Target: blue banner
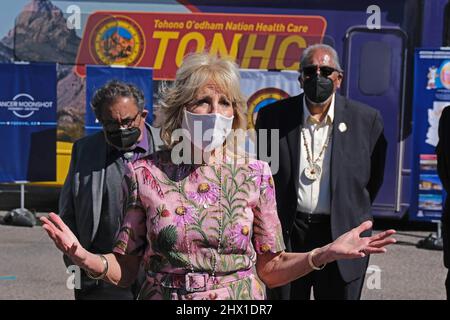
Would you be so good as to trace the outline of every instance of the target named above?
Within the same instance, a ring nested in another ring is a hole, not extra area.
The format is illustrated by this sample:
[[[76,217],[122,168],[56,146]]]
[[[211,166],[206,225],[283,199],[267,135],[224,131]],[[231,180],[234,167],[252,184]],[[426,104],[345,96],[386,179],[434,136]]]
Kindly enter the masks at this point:
[[[57,77],[55,64],[0,64],[0,151],[0,182],[29,181],[56,181],[56,116],[57,104],[56,85]]]
[[[437,157],[435,153],[435,148],[438,142],[438,126],[441,113],[444,107],[450,105],[450,50],[433,48],[431,49],[422,48],[416,49],[415,58],[413,116],[413,136],[414,142],[412,172],[412,192],[410,218],[414,220],[435,221],[441,218],[444,199],[444,193],[442,185],[437,173]]]
[[[145,107],[149,112],[145,122],[152,122],[152,105],[153,91],[152,87],[153,78],[152,80],[153,73],[151,68],[128,67],[92,66],[87,66],[86,81],[86,124],[85,126],[87,135],[102,129],[101,125],[96,118],[94,113],[90,105],[91,100],[96,91],[107,83],[113,80],[117,80],[133,84],[139,88],[144,93],[145,101]]]

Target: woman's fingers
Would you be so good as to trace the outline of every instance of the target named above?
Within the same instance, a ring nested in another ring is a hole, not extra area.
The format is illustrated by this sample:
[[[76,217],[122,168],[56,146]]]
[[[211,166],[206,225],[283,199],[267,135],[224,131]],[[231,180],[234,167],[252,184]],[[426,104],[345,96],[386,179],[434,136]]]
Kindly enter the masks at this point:
[[[396,242],[395,239],[389,238],[390,239],[385,239],[377,241],[373,243],[371,243],[359,250],[362,252],[366,255],[373,254],[380,254],[388,252],[386,246],[392,244]]]
[[[386,253],[387,251],[387,249],[383,247],[384,248],[367,247],[369,248],[364,249],[364,253],[367,254],[377,254]]]
[[[69,249],[67,242],[65,239],[65,232],[56,226],[54,220],[49,220],[49,219],[45,217],[41,217],[40,219],[43,224],[42,227],[46,230],[50,237],[54,242],[57,248],[65,253],[67,253]]]
[[[46,231],[50,238],[54,241],[56,240],[56,237],[53,231],[48,225],[45,224],[42,226],[45,231]]]
[[[45,217],[41,217],[41,219],[40,219],[43,224],[43,228],[45,226],[47,226],[48,229],[51,230],[55,237],[61,232],[54,224],[54,223],[47,218]]]
[[[47,218],[43,216],[44,217],[41,217],[39,218],[43,225],[47,225],[51,223],[50,222]]]
[[[366,255],[366,253],[362,250],[355,250],[353,251],[347,255],[349,259],[353,259],[365,257]]]
[[[390,230],[388,230],[381,232],[380,233],[370,237],[370,241],[372,242],[373,241],[381,240],[391,236],[397,232],[391,228]]]
[[[43,227],[46,231],[49,236],[53,241],[56,247],[63,252],[65,252],[64,247],[61,242],[59,238],[55,234],[53,230],[47,225],[43,225]]]
[[[368,220],[364,222],[357,227],[355,228],[358,233],[359,234],[360,234],[365,231],[371,229],[373,224],[371,220]]]
[[[52,229],[55,235],[56,236],[62,241],[69,239],[72,233],[70,229],[66,226],[58,216],[54,214],[51,214],[50,218],[54,220],[49,220],[48,218],[44,217],[40,220],[42,221]]]
[[[387,230],[375,235],[371,237],[360,237],[361,233],[371,229],[373,225],[372,221],[367,220],[354,229],[349,233],[346,234],[347,236],[342,237],[337,240],[342,247],[338,246],[336,247],[343,250],[338,250],[337,255],[345,259],[350,259],[361,258],[371,254],[376,254],[385,253],[387,250],[385,246],[395,243],[395,239],[391,237],[397,231],[393,230]],[[344,250],[344,248],[351,249],[349,250]]]
[[[67,226],[59,216],[52,212],[50,214],[49,212],[49,217],[51,220],[55,225],[57,227],[62,231],[65,232],[70,231],[70,230]]]
[[[396,233],[396,231],[394,230],[387,230],[385,231],[380,233],[369,238],[369,242],[370,246],[379,247],[389,245],[394,243],[397,241],[393,238],[391,238],[392,235]]]
[[[55,227],[54,223],[51,221],[46,217],[41,217],[40,220],[43,224],[53,227]]]
[[[387,238],[382,240],[370,242],[370,246],[379,248],[390,245],[396,243],[396,240],[393,238]]]

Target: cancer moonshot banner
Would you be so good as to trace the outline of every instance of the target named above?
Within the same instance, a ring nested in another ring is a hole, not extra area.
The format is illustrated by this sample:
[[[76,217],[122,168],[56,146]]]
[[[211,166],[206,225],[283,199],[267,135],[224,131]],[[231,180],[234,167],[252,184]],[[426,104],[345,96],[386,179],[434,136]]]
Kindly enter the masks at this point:
[[[52,181],[56,179],[56,111],[57,106],[56,83],[57,77],[55,64],[0,64],[0,117],[0,182],[31,181]]]

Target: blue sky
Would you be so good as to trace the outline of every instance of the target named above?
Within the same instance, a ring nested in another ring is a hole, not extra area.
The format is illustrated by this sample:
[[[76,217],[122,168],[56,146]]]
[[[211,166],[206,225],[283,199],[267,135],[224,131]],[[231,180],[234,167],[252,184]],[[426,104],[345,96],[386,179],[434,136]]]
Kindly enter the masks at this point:
[[[30,0],[6,0],[2,2],[2,10],[0,10],[0,39],[14,26],[14,20],[17,15]]]
[[[96,10],[112,10],[135,11],[171,12],[189,12],[186,8],[178,3],[174,0],[157,0],[158,4],[150,3],[153,1],[146,1],[149,3],[136,3],[140,1],[135,1],[135,3],[129,3],[118,1],[87,1],[65,0],[55,0],[51,2],[64,11],[71,5],[77,5],[80,7],[82,14],[87,15]],[[0,39],[14,26],[14,20],[26,4],[30,2],[30,0],[2,0],[2,10],[0,10]],[[82,32],[80,31],[77,33],[81,36]],[[82,23],[84,23],[86,19],[82,19]]]

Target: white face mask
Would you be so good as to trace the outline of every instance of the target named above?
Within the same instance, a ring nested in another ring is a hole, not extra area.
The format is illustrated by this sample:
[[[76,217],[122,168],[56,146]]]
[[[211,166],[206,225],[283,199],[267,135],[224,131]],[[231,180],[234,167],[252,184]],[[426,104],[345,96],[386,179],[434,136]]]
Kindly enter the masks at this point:
[[[190,140],[196,147],[205,151],[205,152],[209,152],[221,146],[231,132],[234,116],[230,117],[226,117],[218,113],[206,114],[197,114],[189,112],[185,108],[182,126],[183,129],[187,130],[190,135]]]

